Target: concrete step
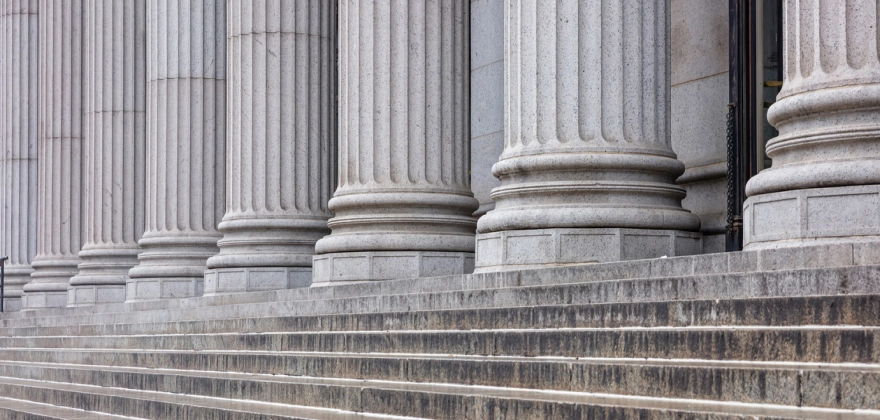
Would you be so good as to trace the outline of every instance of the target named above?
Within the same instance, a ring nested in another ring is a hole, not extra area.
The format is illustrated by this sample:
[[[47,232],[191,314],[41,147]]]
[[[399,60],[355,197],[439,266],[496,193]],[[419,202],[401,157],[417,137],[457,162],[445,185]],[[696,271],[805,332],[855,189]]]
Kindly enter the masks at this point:
[[[743,274],[816,268],[838,268],[880,265],[880,252],[875,244],[838,244],[795,248],[699,255],[694,256],[571,266],[542,269],[524,269],[507,272],[355,283],[325,287],[243,293],[206,297],[139,302],[70,308],[58,308],[0,314],[2,320],[104,313],[130,312],[211,306],[301,300],[316,300],[347,297],[393,295],[459,290],[474,290],[510,287],[602,281],[731,274],[738,273]]]
[[[284,301],[130,312],[6,319],[2,320],[2,327],[58,326],[120,323],[149,323],[191,320],[209,320],[282,316],[304,316],[336,314],[445,310],[607,303],[662,302],[690,300],[733,299],[880,294],[880,266],[800,270],[623,280],[596,281],[539,286],[511,286],[499,288],[390,295],[373,295],[326,299]]]
[[[343,410],[313,407],[306,407],[287,404],[178,394],[68,383],[32,380],[8,377],[0,377],[0,395],[15,399],[111,414],[156,419],[232,419],[255,420],[306,419],[331,419],[335,420],[364,419],[403,419],[398,416],[352,412]]]
[[[528,357],[626,357],[644,358],[811,362],[824,363],[880,363],[880,328],[847,326],[753,327],[658,327],[543,329],[398,331],[183,334],[99,336],[0,337],[0,348],[108,349],[274,351],[306,351],[360,353],[393,353],[481,355]]]
[[[530,306],[472,309],[316,315],[308,316],[283,316],[159,322],[119,323],[41,327],[20,327],[0,328],[0,336],[59,336],[159,334],[193,334],[247,332],[320,331],[356,331],[468,329],[588,328],[719,326],[779,326],[824,325],[880,326],[880,295],[840,295],[801,297],[674,301],[666,302],[606,303],[601,304]]]
[[[765,362],[747,362],[613,358],[535,358],[427,356],[422,355],[311,353],[162,352],[58,351],[36,350],[0,353],[0,376],[119,387],[133,386],[142,389],[176,393],[191,393],[194,388],[227,389],[263,388],[239,383],[194,384],[192,375],[216,377],[216,373],[232,372],[267,375],[282,375],[294,378],[328,378],[352,380],[397,381],[412,383],[434,383],[596,393],[665,398],[689,399],[843,409],[880,409],[880,365]],[[308,401],[284,400],[293,404],[314,405],[319,403]],[[238,397],[263,400],[261,395]],[[314,394],[304,390],[292,394]]]
[[[0,397],[0,418],[7,420],[133,420],[138,418],[133,417],[121,416],[82,410],[23,400]]]
[[[126,409],[130,405],[137,405],[129,396],[129,392],[161,395],[182,403],[203,400],[248,403],[257,399],[282,404],[315,404],[309,408],[317,411],[322,406],[342,407],[346,411],[380,413],[433,418],[605,418],[764,418],[880,418],[880,410],[836,410],[766,404],[728,403],[712,401],[618,396],[606,394],[575,392],[541,391],[504,387],[482,387],[429,383],[417,384],[395,381],[371,381],[229,373],[103,367],[100,371],[67,366],[69,373],[64,372],[64,365],[54,369],[31,366],[20,368],[22,374],[61,379],[65,381],[0,378],[0,391],[8,381],[24,386],[23,394],[41,393],[27,391],[41,385],[52,388],[55,393],[88,393],[88,397],[71,399],[82,401],[129,397],[120,407],[113,407],[113,411],[134,411],[156,414],[156,409]],[[79,380],[90,383],[104,383],[101,387],[69,382]],[[142,401],[141,405],[152,406],[162,399],[156,398],[151,401]],[[114,385],[133,386],[146,390],[132,391]],[[186,408],[198,414],[208,407]]]

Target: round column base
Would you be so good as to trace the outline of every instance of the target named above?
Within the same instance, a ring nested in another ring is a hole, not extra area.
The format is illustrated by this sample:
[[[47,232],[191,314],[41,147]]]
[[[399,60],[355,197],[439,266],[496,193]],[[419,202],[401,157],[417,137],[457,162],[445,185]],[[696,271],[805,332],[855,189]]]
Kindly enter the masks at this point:
[[[248,292],[289,289],[307,287],[312,283],[312,267],[226,267],[206,270],[204,276],[205,281],[204,296],[208,296]]]
[[[68,295],[67,306],[71,307],[82,306],[89,306],[99,304],[125,302],[125,297],[126,289],[125,285],[119,285],[108,284],[104,285],[71,285],[68,289]]]
[[[477,234],[476,239],[476,273],[594,263],[599,263],[667,257],[694,255],[702,253],[702,235],[698,232],[670,230],[629,229],[615,228],[557,228],[551,229],[520,230]]]
[[[351,282],[400,279],[465,274],[473,273],[474,266],[474,254],[466,252],[393,251],[382,251],[380,252],[347,252],[318,255],[313,258],[314,273],[313,286],[318,286]]]
[[[152,300],[185,298],[198,297],[203,295],[204,281],[203,277],[155,277],[153,278],[129,278],[126,283],[126,293],[125,302],[131,302]]]
[[[839,243],[872,242],[880,240],[880,185],[866,185],[807,189],[756,195],[748,198],[744,205],[744,250],[753,250]]]

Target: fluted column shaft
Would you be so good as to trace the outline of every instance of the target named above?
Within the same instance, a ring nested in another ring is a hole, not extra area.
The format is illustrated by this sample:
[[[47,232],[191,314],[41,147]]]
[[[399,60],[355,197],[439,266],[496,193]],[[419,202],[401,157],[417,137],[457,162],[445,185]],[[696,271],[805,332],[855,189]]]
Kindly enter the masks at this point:
[[[685,191],[673,182],[685,169],[670,148],[670,121],[669,19],[668,0],[555,1],[505,0],[505,148],[493,171],[502,184],[491,193],[497,207],[479,220],[477,254],[478,270],[490,267],[606,261],[676,254],[677,231],[696,231],[700,221],[680,206]],[[686,234],[689,252],[699,252],[699,240]],[[646,230],[648,232],[623,232],[619,229]]]
[[[79,256],[82,260],[79,274],[71,279],[69,305],[124,301],[128,271],[137,264],[138,242],[144,231],[144,213],[146,118],[146,0],[89,0],[86,5],[87,69],[85,158],[84,162],[85,242]]]
[[[207,259],[218,252],[217,242],[221,235],[216,229],[225,209],[226,75],[226,0],[148,0],[147,81],[146,230],[139,242],[144,251],[138,256],[140,264],[130,271],[129,300],[201,296]]]
[[[779,131],[779,136],[767,142],[767,155],[773,159],[772,168],[763,171],[748,182],[745,217],[746,233],[744,239],[747,249],[821,242],[880,240],[880,114],[880,50],[878,44],[880,15],[874,0],[834,1],[802,1],[788,0],[783,3],[784,79],[777,101],[768,111],[768,119]]]
[[[441,1],[384,1],[367,2],[344,0],[340,2],[340,118],[339,185],[329,207],[336,215],[329,223],[333,233],[317,243],[316,282],[361,280],[461,273],[472,263],[474,219],[471,215],[477,207],[469,186],[469,2],[465,0]]]
[[[81,0],[58,1],[40,0],[39,30],[40,34],[40,80],[39,181],[37,255],[33,262],[32,281],[24,287],[23,307],[27,308],[62,307],[67,304],[69,279],[78,273],[79,253],[83,242],[82,227],[82,159],[85,62],[84,58],[85,2]]]
[[[332,192],[336,136],[335,121],[335,37],[335,2],[318,0],[264,2],[245,0],[228,0],[227,63],[228,84],[226,213],[219,227],[224,237],[219,241],[220,253],[207,261],[210,271],[206,274],[205,293],[209,294],[261,289],[276,289],[308,285],[311,278],[311,258],[314,253],[314,243],[327,232],[327,220],[331,215],[327,203]]]
[[[22,288],[30,279],[32,261],[36,253],[37,224],[36,217],[37,202],[38,100],[38,6],[38,0],[1,0],[0,5],[0,88],[0,177],[0,243],[0,256],[8,256],[5,272],[5,301],[7,310],[18,310],[21,306]]]

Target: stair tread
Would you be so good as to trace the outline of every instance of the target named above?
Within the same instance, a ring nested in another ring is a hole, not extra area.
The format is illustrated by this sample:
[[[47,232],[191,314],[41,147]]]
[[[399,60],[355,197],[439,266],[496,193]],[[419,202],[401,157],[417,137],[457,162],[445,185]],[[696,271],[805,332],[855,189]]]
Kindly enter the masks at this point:
[[[420,383],[380,380],[365,380],[305,377],[244,373],[113,367],[101,366],[101,370],[125,372],[140,372],[152,374],[175,375],[267,382],[277,382],[378,389],[393,391],[438,394],[477,396],[558,403],[626,407],[654,410],[669,410],[686,412],[824,419],[851,418],[880,418],[880,410],[850,410],[717,401],[689,399],[634,396],[582,392],[560,391],[434,383]],[[314,414],[327,414],[320,411],[340,411],[318,408],[240,400],[231,401],[227,399],[188,394],[178,394],[46,381],[39,381],[0,376],[0,383],[17,383],[28,386],[61,388],[86,393],[95,393],[178,402],[193,405],[212,404],[217,408],[233,407],[232,409],[245,410],[270,414],[304,415],[314,410]],[[339,418],[359,418],[357,413],[345,412]],[[59,365],[71,368],[81,368],[81,365]],[[349,414],[355,417],[344,417]]]
[[[175,394],[163,392],[141,390],[36,380],[0,376],[0,383],[13,385],[64,390],[88,394],[95,394],[156,401],[200,407],[220,409],[232,412],[245,412],[301,418],[328,419],[340,420],[351,419],[411,419],[414,417],[406,417],[367,413],[358,413],[341,410],[315,407],[309,407],[249,400],[232,400],[221,398],[187,394]]]
[[[0,410],[5,410],[37,416],[70,420],[124,420],[129,419],[136,420],[137,418],[77,409],[30,401],[10,398],[0,396]]]

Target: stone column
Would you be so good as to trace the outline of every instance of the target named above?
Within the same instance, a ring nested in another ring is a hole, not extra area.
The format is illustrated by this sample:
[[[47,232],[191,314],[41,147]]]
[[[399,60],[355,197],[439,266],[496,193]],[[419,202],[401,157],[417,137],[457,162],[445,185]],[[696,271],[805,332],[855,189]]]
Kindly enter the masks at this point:
[[[20,309],[23,287],[29,280],[33,270],[30,265],[36,253],[36,246],[38,118],[38,0],[0,0],[0,90],[0,183],[0,256],[8,256],[5,272],[5,309],[12,311]]]
[[[327,203],[332,192],[336,135],[335,103],[336,55],[335,2],[322,0],[285,0],[273,2],[242,0],[228,0],[228,115],[226,212],[219,227],[224,236],[219,242],[220,254],[209,259],[205,276],[205,295],[308,286],[311,281],[311,268],[315,242],[327,233],[327,219],[331,216]]]
[[[329,223],[333,233],[316,244],[315,282],[371,280],[467,273],[472,270],[475,220],[471,215],[478,206],[469,186],[469,0],[401,1],[382,0],[370,2],[343,0],[340,4],[340,117],[339,185],[329,207],[336,215]]]
[[[84,0],[57,1],[53,0],[40,0],[40,93],[39,180],[37,255],[33,262],[32,281],[24,286],[23,306],[30,309],[65,306],[68,301],[68,287],[70,279],[78,273],[79,254],[82,244],[82,198],[83,194],[82,163],[84,89],[85,64],[84,55]]]
[[[672,150],[670,144],[669,10],[667,0],[578,1],[574,0],[546,1],[506,0],[505,79],[505,149],[492,171],[502,184],[491,193],[497,207],[479,220],[477,243],[477,272],[521,267],[614,261],[700,253],[699,218],[681,208],[684,191],[674,181],[685,169]]]
[[[784,4],[783,86],[774,105],[768,110],[768,119],[779,131],[779,136],[767,142],[767,153],[773,160],[772,168],[763,171],[749,181],[746,189],[744,245],[747,250],[797,245],[880,240],[880,56],[878,52],[878,26],[880,19],[875,1],[803,1],[787,0]]]
[[[148,0],[147,151],[146,230],[139,243],[143,250],[139,256],[139,264],[129,272],[128,300],[201,296],[207,259],[218,252],[217,242],[221,235],[216,229],[225,209],[226,74],[226,0]]]
[[[138,242],[144,231],[144,211],[146,120],[146,0],[91,0],[86,3],[87,68],[85,157],[84,161],[85,241],[80,256],[79,274],[70,280],[69,306],[124,301],[129,269],[137,264]]]

